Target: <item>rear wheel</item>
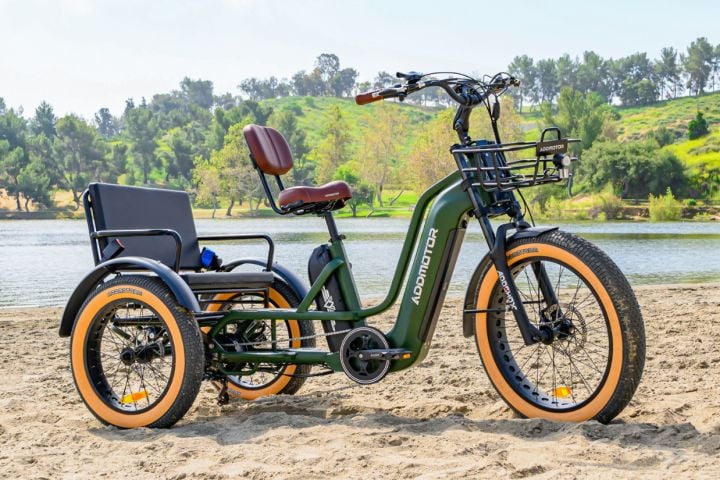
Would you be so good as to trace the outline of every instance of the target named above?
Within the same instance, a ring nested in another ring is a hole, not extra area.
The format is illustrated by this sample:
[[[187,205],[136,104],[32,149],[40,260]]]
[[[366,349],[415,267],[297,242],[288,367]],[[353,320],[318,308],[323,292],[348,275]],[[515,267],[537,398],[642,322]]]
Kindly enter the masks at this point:
[[[264,396],[278,394],[294,394],[302,387],[311,369],[311,365],[281,365],[266,363],[234,365],[233,367],[255,372],[242,376],[228,375],[228,394],[232,397],[251,400]],[[228,347],[250,351],[254,348],[271,348],[271,322],[267,320],[257,320],[245,328],[239,329],[234,325],[229,325],[221,335],[221,341],[228,342]],[[286,320],[277,322],[276,337],[278,348],[315,348],[314,324],[310,321]],[[259,309],[264,308],[264,300],[261,295],[250,293],[229,293],[217,295],[207,310],[225,311],[230,310]],[[296,308],[300,300],[288,285],[279,280],[275,280],[269,290],[269,308]]]
[[[71,368],[76,387],[88,408],[101,422],[123,428],[150,427],[169,427],[178,421],[188,410],[198,394],[203,376],[204,354],[200,332],[191,314],[177,303],[172,293],[160,279],[153,277],[128,275],[118,277],[103,284],[85,301],[76,319],[71,338]]]
[[[644,364],[645,341],[643,320],[635,297],[625,277],[609,257],[589,242],[564,232],[555,231],[537,237],[513,241],[507,248],[508,262],[530,321],[538,328],[554,331],[552,342],[525,345],[513,314],[507,311],[506,298],[494,267],[488,266],[475,292],[476,309],[496,310],[500,312],[476,314],[475,335],[478,350],[489,378],[506,403],[522,416],[545,418],[560,421],[581,421],[593,419],[606,423],[618,415],[629,402],[640,380]],[[557,298],[557,303],[547,302],[536,273],[539,265],[544,267]]]

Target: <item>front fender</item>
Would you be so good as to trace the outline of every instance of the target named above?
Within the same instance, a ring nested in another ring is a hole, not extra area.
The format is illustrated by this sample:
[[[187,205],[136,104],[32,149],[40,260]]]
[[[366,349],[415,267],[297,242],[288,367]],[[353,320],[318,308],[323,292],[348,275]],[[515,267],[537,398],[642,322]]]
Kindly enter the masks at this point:
[[[85,300],[102,281],[106,277],[121,270],[134,269],[147,270],[152,272],[162,279],[172,292],[180,305],[193,312],[199,312],[201,309],[195,296],[190,288],[174,270],[157,261],[142,257],[121,257],[99,264],[83,278],[71,295],[62,314],[59,331],[61,338],[70,336],[77,315]]]
[[[468,285],[463,306],[464,306],[464,311],[476,309],[477,297],[476,299],[477,290],[482,280],[489,269],[493,264],[488,252],[481,260],[475,270]],[[525,238],[535,238],[547,232],[557,230],[559,227],[533,227],[524,229],[517,231],[506,240],[507,249],[511,248],[510,243],[514,240]],[[471,313],[463,313],[463,336],[467,338],[474,335],[475,319],[475,314]]]

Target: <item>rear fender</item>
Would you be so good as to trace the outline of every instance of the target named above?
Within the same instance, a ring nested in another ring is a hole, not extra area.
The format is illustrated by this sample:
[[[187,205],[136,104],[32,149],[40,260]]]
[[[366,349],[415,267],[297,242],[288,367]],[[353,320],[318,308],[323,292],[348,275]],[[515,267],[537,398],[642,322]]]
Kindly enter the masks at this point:
[[[300,300],[305,298],[309,289],[307,285],[303,282],[299,276],[279,263],[273,263],[272,267],[272,271],[276,278],[279,278],[289,285]],[[221,268],[222,271],[231,271],[243,265],[255,265],[263,267],[267,267],[267,258],[248,257],[234,260],[225,264]]]
[[[63,312],[60,324],[59,333],[60,337],[67,337],[71,334],[77,315],[86,299],[99,284],[108,276],[123,270],[145,270],[156,274],[170,289],[180,305],[193,312],[201,311],[200,307],[194,293],[176,272],[160,262],[142,257],[121,257],[99,264],[89,273],[83,279],[72,293]]]

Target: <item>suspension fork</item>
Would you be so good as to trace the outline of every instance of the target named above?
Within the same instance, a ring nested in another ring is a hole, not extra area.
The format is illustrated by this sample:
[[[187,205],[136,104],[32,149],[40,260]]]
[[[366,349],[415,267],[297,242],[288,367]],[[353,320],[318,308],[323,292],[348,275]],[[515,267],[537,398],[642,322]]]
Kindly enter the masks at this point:
[[[506,309],[512,311],[525,344],[530,345],[540,342],[547,343],[551,342],[553,338],[553,331],[548,328],[538,328],[531,323],[525,309],[514,279],[507,262],[506,247],[506,240],[507,230],[516,229],[522,224],[521,220],[514,223],[502,224],[494,234],[491,225],[487,216],[483,215],[480,219],[481,226],[490,247],[489,255],[497,271],[500,284],[506,296]],[[540,264],[533,264],[533,268],[546,301],[550,304],[555,304],[555,295],[544,267]]]

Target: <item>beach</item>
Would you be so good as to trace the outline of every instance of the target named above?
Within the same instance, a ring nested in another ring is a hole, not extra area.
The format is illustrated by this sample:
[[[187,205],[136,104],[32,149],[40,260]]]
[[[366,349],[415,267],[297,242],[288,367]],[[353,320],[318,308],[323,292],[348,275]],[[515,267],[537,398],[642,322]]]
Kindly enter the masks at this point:
[[[473,339],[462,337],[461,299],[456,296],[446,301],[428,358],[418,367],[389,376],[373,386],[359,386],[340,374],[309,379],[297,395],[268,397],[250,402],[234,401],[220,408],[214,388],[207,382],[190,411],[175,427],[167,430],[121,430],[101,425],[86,409],[74,387],[69,366],[68,340],[56,336],[61,308],[12,308],[0,310],[0,477],[9,478],[199,478],[303,479],[314,478],[566,478],[720,478],[720,284],[643,286],[635,289],[646,322],[647,358],[642,382],[630,405],[608,426],[593,422],[570,424],[517,418],[495,392],[482,367]],[[392,310],[373,324],[386,328],[392,320]]]

